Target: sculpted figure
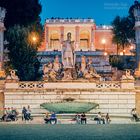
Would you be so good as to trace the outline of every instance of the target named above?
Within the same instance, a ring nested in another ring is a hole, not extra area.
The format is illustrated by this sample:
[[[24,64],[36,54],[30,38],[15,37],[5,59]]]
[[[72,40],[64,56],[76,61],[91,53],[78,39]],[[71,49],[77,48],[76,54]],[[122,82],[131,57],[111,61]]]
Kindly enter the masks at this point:
[[[64,68],[73,68],[75,64],[74,48],[74,41],[71,41],[71,33],[68,33],[67,36],[67,40],[63,42],[62,51],[62,61]]]
[[[81,70],[83,73],[86,69],[86,57],[84,56],[82,56],[81,61]]]
[[[122,80],[134,80],[134,77],[131,75],[130,70],[126,70],[125,73],[126,74],[122,76]]]
[[[53,63],[53,67],[54,71],[58,72],[61,68],[61,63],[59,61],[59,57],[57,55]]]
[[[6,79],[9,80],[17,80],[18,82],[19,79],[17,75],[16,76],[16,71],[15,70],[11,70],[10,72],[10,76],[9,74]]]
[[[51,63],[47,64],[49,65],[45,64],[43,67],[43,75],[44,73],[43,78],[46,80],[56,80],[56,73],[53,68],[53,64]]]

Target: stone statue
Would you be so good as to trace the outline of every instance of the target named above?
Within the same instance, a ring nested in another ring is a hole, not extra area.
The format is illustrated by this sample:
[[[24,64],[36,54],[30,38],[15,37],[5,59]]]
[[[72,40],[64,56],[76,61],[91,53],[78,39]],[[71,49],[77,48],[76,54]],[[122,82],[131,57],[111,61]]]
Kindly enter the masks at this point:
[[[81,70],[83,73],[86,69],[86,58],[87,57],[83,56],[81,58]]]
[[[100,74],[99,76],[93,67],[90,67],[90,69],[86,69],[83,74],[83,78],[90,80],[92,79],[95,80],[100,80],[101,76],[100,78]]]
[[[6,10],[4,8],[0,7],[0,22],[4,22],[5,14],[6,14]]]
[[[16,76],[16,71],[15,70],[11,70],[10,73],[11,74],[7,76],[6,80],[13,80],[18,81],[19,79],[17,75]]]
[[[60,61],[59,63],[59,58],[60,57],[56,56],[54,62],[53,63],[53,67],[54,71],[58,72],[62,67]]]
[[[56,73],[53,68],[53,64],[51,63],[47,63],[49,64],[45,64],[43,67],[43,76],[44,80],[49,80],[47,81],[52,80],[54,80],[52,81],[56,80]]]
[[[67,36],[67,40],[63,42],[62,51],[62,62],[65,70],[65,68],[73,68],[75,64],[75,60],[74,49],[74,41],[71,41],[71,33],[68,33]]]
[[[48,77],[49,69],[46,63],[45,65],[44,63],[43,68],[43,77],[46,78]]]
[[[134,77],[131,75],[130,70],[126,70],[125,72],[125,76],[124,74],[121,79],[124,80],[134,80]]]

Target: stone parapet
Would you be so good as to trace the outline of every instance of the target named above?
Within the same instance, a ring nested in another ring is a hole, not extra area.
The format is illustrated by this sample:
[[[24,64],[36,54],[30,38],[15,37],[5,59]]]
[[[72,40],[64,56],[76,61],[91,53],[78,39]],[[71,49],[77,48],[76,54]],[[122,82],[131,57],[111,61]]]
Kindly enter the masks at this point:
[[[100,106],[95,109],[91,110],[91,113],[96,113],[100,111],[104,113],[117,114],[122,114],[120,115],[126,114],[130,115],[130,113],[131,109],[135,107],[136,103],[136,93],[132,83],[127,81],[123,82],[117,81],[104,82],[88,81],[82,81],[78,80],[80,81],[72,81],[50,82],[42,82],[44,81],[36,82],[28,82],[6,83],[5,85],[5,89],[4,93],[5,99],[5,107],[15,107],[21,112],[23,106],[27,106],[30,105],[32,110],[32,113],[38,114],[39,113],[44,113],[47,111],[46,110],[40,107],[40,104],[47,102],[47,103],[62,102],[66,99],[70,98],[77,102],[91,102],[99,104],[99,105]],[[131,86],[129,85],[127,84],[131,84]]]
[[[42,81],[38,82],[13,82],[15,83],[11,82],[9,84],[9,82],[5,84],[5,88],[6,90],[11,89],[11,90],[14,89],[18,89],[16,90],[22,89],[26,90],[27,89],[82,89],[82,90],[86,89],[90,90],[88,89],[134,89],[134,81],[106,81],[108,82],[104,81],[100,82],[84,80],[78,80],[72,81],[74,80],[68,81],[62,80],[64,81],[49,82],[45,81],[47,82]]]

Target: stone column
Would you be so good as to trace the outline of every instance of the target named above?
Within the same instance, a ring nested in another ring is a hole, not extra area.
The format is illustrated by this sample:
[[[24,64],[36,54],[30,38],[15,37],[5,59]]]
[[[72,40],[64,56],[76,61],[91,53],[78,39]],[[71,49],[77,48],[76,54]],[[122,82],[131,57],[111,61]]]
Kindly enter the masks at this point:
[[[140,22],[138,23],[139,25],[136,27],[135,25],[135,30],[136,30],[135,34],[136,38],[136,68],[140,71]]]
[[[47,51],[49,48],[49,27],[45,25],[45,37],[46,49]]]
[[[134,11],[135,23],[135,32],[136,46],[136,65],[135,76],[139,78],[140,78],[140,8],[138,7],[134,7]]]
[[[62,51],[62,46],[64,39],[64,26],[61,26],[60,29],[60,44],[61,44],[60,48]]]
[[[3,59],[4,47],[4,32],[5,28],[4,25],[4,21],[6,10],[5,9],[0,7],[0,72],[2,69],[3,63],[4,59],[3,61],[4,57]]]
[[[60,43],[62,44],[64,40],[64,26],[61,26],[60,29]]]
[[[79,31],[80,27],[78,26],[76,26],[75,29],[76,34],[75,35],[75,40],[76,38],[75,43],[75,48],[76,46],[75,50],[79,50],[80,40],[80,36]]]
[[[95,51],[94,43],[94,39],[95,33],[94,34],[95,30],[95,27],[93,26],[91,26],[91,38],[90,47],[92,48],[89,48],[93,51]]]

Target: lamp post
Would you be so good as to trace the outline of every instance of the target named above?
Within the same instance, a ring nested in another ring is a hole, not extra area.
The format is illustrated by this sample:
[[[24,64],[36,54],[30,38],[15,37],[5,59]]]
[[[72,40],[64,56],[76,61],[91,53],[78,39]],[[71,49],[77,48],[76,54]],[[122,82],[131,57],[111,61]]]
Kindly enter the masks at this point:
[[[131,57],[133,54],[134,46],[131,45],[130,47]]]
[[[106,40],[104,39],[102,39],[101,44],[102,42],[104,53],[105,57],[107,54],[105,46],[106,44]]]
[[[37,32],[31,32],[28,37],[29,44],[33,46],[33,48],[34,46],[36,50],[37,48],[37,46],[39,42],[39,34],[38,36]]]

